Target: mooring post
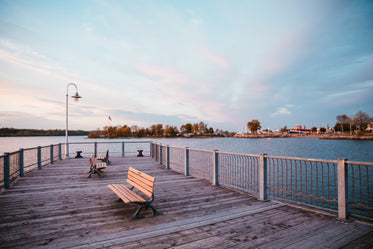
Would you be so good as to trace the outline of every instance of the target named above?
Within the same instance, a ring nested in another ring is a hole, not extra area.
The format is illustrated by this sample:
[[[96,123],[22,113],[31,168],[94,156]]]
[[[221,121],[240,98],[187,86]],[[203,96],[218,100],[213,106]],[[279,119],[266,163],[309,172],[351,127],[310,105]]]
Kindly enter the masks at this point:
[[[185,147],[185,175],[188,176],[189,176],[189,147]]]
[[[219,157],[218,150],[213,150],[213,165],[214,169],[213,174],[213,185],[219,185]]]
[[[19,166],[20,176],[23,177],[24,175],[24,150],[22,147],[19,151]]]
[[[347,188],[348,184],[347,169],[347,159],[338,159],[337,162],[337,170],[338,180],[337,178],[338,184],[338,218],[343,219],[347,219],[347,214],[348,216],[347,209]]]
[[[263,201],[267,201],[268,199],[267,179],[267,161],[266,154],[260,154],[259,157],[259,200]]]

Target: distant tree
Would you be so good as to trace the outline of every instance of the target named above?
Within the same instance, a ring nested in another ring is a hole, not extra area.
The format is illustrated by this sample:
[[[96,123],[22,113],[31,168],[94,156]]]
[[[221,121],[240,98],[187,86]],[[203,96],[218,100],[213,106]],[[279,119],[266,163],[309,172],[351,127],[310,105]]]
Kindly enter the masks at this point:
[[[180,132],[183,134],[192,133],[192,125],[191,123],[187,123],[187,124],[181,126],[180,128]]]
[[[100,138],[102,134],[102,131],[98,129],[99,130],[93,131],[88,135],[88,138]]]
[[[127,137],[131,136],[131,128],[126,125],[121,126],[123,127],[118,127],[117,132],[117,137]]]
[[[364,130],[368,127],[367,126],[371,121],[371,119],[367,113],[363,112],[360,109],[360,111],[356,113],[353,117],[353,122],[360,130]]]
[[[199,128],[199,127],[198,123],[194,123],[192,126],[192,133],[194,133],[196,135],[200,133]]]
[[[322,127],[320,129],[320,133],[325,133],[326,132],[326,128]]]
[[[351,119],[345,114],[341,115],[338,115],[336,118],[338,123],[345,124],[345,123],[349,123]]]
[[[257,120],[253,120],[247,123],[248,130],[249,128],[251,132],[255,134],[256,134],[259,129],[261,129],[261,125],[259,121]]]
[[[118,132],[118,128],[114,126],[106,126],[105,128],[104,126],[104,130],[105,138],[115,138],[119,136]]]
[[[164,136],[168,137],[172,137],[176,136],[179,132],[177,127],[176,126],[172,126],[166,125],[165,129],[164,130]]]
[[[139,128],[137,131],[136,136],[138,137],[142,137],[146,136],[146,130],[143,128]]]
[[[149,132],[150,130],[149,135],[153,136],[156,135],[156,125],[153,124],[153,126],[152,124],[149,130]]]
[[[157,124],[156,127],[156,135],[159,136],[163,136],[164,131],[163,126],[162,124]]]
[[[313,133],[316,132],[317,132],[317,127],[312,127],[312,129],[311,129]]]
[[[281,128],[281,132],[287,132],[290,130],[286,127],[288,126],[283,126],[285,127]]]
[[[349,131],[350,129],[351,118],[349,117],[345,114],[341,115],[338,115],[336,118],[337,122],[335,126],[334,125],[334,130],[337,131],[346,132],[344,131]]]
[[[131,129],[132,135],[136,135],[138,133],[139,127],[137,125],[133,125],[132,127],[131,125]]]
[[[207,124],[205,124],[205,123],[201,121],[198,125],[199,129],[199,131],[202,135],[203,134],[208,132]]]

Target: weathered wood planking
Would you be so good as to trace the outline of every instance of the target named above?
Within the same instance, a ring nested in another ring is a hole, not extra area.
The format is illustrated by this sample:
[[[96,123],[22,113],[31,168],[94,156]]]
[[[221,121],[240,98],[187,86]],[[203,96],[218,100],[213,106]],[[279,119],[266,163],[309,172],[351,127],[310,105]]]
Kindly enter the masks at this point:
[[[170,247],[181,248],[251,248],[255,247],[266,248],[331,248],[369,246],[373,245],[372,226],[355,222],[340,222],[333,217],[299,209],[272,202],[261,202],[248,195],[221,187],[213,186],[205,180],[200,180],[167,170],[149,158],[127,157],[113,157],[112,162],[103,173],[104,178],[99,178],[95,175],[86,180],[89,158],[64,160],[35,171],[20,179],[7,190],[0,193],[0,248],[100,248],[104,247],[123,248],[166,248]],[[165,215],[152,216],[152,210],[147,210],[142,213],[144,218],[137,220],[128,219],[138,209],[136,205],[115,202],[116,197],[106,185],[114,183],[125,183],[130,165],[156,178],[154,206]]]

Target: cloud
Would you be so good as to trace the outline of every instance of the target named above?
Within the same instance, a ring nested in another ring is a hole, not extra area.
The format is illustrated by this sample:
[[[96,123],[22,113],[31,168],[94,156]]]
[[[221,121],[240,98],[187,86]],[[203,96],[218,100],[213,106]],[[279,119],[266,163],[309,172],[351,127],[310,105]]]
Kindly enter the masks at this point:
[[[53,77],[62,80],[66,82],[72,78],[76,78],[76,76],[59,67],[52,61],[48,57],[43,55],[39,52],[27,46],[24,46],[4,39],[0,41],[0,60],[1,60],[7,63],[15,65],[19,68],[23,69],[49,77]]]
[[[212,62],[216,65],[220,67],[222,69],[228,69],[230,65],[229,64],[227,60],[221,56],[216,53],[215,53],[210,50],[206,48],[205,48],[201,50],[201,54],[207,59]]]
[[[270,116],[274,117],[280,115],[290,115],[293,113],[289,110],[295,106],[293,105],[287,105],[283,107],[279,107],[275,113],[271,113],[273,114]]]

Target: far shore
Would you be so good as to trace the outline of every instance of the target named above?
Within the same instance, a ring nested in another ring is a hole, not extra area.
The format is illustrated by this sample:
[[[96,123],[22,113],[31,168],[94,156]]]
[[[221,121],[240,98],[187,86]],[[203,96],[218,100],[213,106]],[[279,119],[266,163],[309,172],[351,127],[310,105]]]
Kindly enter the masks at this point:
[[[340,140],[373,140],[373,134],[365,135],[350,135],[330,134],[313,134],[303,135],[299,134],[299,135],[295,134],[291,135],[287,134],[278,135],[272,134],[266,135],[268,134],[258,134],[256,135],[236,135],[233,137],[240,138],[317,138],[321,139]]]
[[[187,136],[176,136],[172,137],[158,136],[152,136],[138,137],[134,136],[126,137],[96,137],[92,138],[86,137],[88,139],[147,139],[156,139],[165,138],[169,139],[176,138],[183,138],[187,139],[194,138],[220,138],[225,137],[240,138],[255,139],[262,138],[266,139],[277,138],[316,138],[328,140],[373,140],[373,132],[368,134],[360,135],[352,135],[330,134],[270,134],[236,135],[222,135],[218,136],[208,135],[196,135],[185,137]],[[25,135],[21,136],[15,135],[17,136],[0,136],[1,137],[37,137],[39,136],[33,135]],[[43,135],[39,137],[56,136],[56,135]],[[68,135],[72,137],[77,136],[83,136],[81,135]],[[64,137],[63,135],[57,135],[59,136]]]

